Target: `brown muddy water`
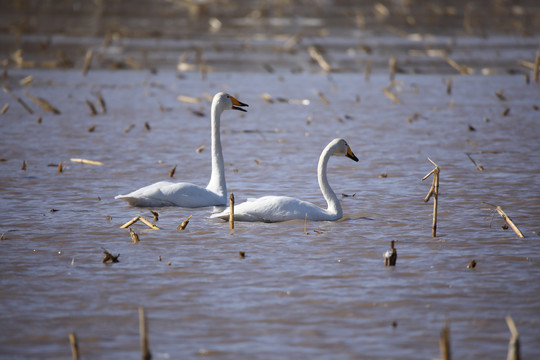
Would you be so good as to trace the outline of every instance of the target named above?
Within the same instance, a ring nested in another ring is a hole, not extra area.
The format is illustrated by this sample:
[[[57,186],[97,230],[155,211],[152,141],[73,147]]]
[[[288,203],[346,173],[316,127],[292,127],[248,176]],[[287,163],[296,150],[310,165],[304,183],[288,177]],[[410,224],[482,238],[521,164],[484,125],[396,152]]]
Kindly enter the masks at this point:
[[[206,24],[239,7],[210,8],[196,20],[186,15],[185,23],[205,24],[202,35],[169,34],[172,19],[165,21],[159,38],[120,33],[107,48],[102,43],[111,15],[104,11],[65,24],[69,36],[39,26],[39,15],[23,7],[34,30],[20,33],[22,57],[13,56],[18,37],[6,31],[2,34],[4,84],[33,110],[31,114],[8,93],[0,92],[0,106],[10,105],[0,117],[0,235],[0,359],[70,358],[69,332],[76,332],[82,359],[134,358],[139,356],[138,307],[144,306],[148,318],[150,349],[154,359],[200,358],[231,359],[315,358],[320,359],[431,359],[439,356],[439,334],[447,320],[453,357],[469,359],[505,358],[510,334],[504,316],[511,315],[520,333],[522,359],[540,359],[540,88],[518,60],[534,61],[540,37],[487,23],[472,23],[472,34],[462,27],[466,3],[458,2],[455,22],[439,31],[422,23],[435,36],[414,41],[396,33],[398,5],[381,2],[354,8],[356,21],[362,9],[366,23],[381,32],[364,38],[365,27],[330,21],[345,5],[331,7],[327,18],[315,11],[309,19],[263,14],[258,17],[245,10],[212,31]],[[343,203],[344,218],[336,222],[312,222],[258,223],[236,223],[234,233],[224,221],[209,218],[214,208],[131,208],[113,196],[168,178],[175,165],[174,180],[206,185],[210,175],[210,96],[225,90],[249,105],[248,113],[224,112],[221,125],[228,191],[233,191],[238,202],[265,195],[290,195],[324,206],[315,175],[320,151],[335,137],[345,137],[360,162],[334,156],[329,163],[329,181]],[[433,169],[428,157],[441,166],[437,238],[431,236],[433,200],[423,203],[432,181],[420,179]],[[132,243],[129,231],[119,226],[140,214],[152,220],[151,209],[159,212],[158,231],[135,223],[141,242]],[[440,56],[418,55],[418,49],[453,49],[449,56],[475,72],[461,75]],[[293,53],[277,50],[300,28],[330,32],[303,39]],[[315,42],[338,71],[327,73],[311,60],[306,48]],[[44,66],[61,47],[72,49],[73,63],[66,68]],[[503,220],[490,204],[501,206],[526,236],[520,239],[511,229],[502,230]],[[523,5],[529,20],[539,15],[534,2],[508,8],[514,29]],[[383,253],[396,241],[397,267],[384,267]],[[167,9],[174,1],[135,9],[124,18],[140,20],[144,9]],[[387,66],[390,55],[396,54],[399,69],[391,88]],[[102,19],[97,32],[83,37],[84,19]],[[178,72],[178,58],[191,48],[195,51],[185,59],[195,70]],[[48,101],[61,113],[55,114],[35,104],[25,93]],[[120,255],[118,264],[102,264],[103,248]],[[95,50],[88,75],[81,74],[87,48]],[[51,41],[44,52],[31,48],[45,38]],[[149,34],[160,17],[149,11]],[[72,157],[100,161],[103,165],[80,164]],[[198,97],[198,104],[177,100],[178,95]],[[384,12],[384,4],[391,15],[379,19],[368,14]],[[432,10],[412,6],[412,17]],[[190,214],[192,218],[185,230],[175,230]],[[374,71],[366,78],[365,65],[371,58]],[[386,87],[400,101],[399,105],[383,92]],[[201,66],[213,66],[215,71],[200,73]],[[106,101],[106,113],[99,106],[99,95]],[[479,28],[495,34],[483,38]],[[309,10],[297,3],[300,16]],[[194,58],[199,50],[204,64]],[[267,40],[256,35],[273,33]],[[95,116],[86,101],[95,105]],[[466,268],[473,259],[477,267]]]

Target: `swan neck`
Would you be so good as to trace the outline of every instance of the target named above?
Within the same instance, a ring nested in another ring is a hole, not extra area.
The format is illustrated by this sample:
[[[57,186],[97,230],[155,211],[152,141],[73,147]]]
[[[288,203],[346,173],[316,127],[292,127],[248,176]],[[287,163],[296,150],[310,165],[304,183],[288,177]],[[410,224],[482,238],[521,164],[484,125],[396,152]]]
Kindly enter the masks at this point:
[[[211,176],[206,190],[212,191],[220,196],[226,197],[227,192],[226,185],[224,163],[220,138],[220,117],[222,110],[217,108],[217,104],[213,101],[211,112]]]
[[[338,219],[342,217],[342,208],[340,203],[336,195],[330,186],[327,177],[327,164],[332,153],[331,145],[328,145],[323,151],[320,157],[318,165],[318,180],[321,191],[326,201],[328,206],[327,211],[330,214],[337,215]]]

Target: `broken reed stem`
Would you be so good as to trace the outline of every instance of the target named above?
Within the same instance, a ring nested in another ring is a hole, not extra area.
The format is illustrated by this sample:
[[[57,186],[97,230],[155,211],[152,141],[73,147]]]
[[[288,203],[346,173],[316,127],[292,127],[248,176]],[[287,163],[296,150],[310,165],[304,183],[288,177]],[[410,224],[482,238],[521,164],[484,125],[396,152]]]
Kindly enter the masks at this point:
[[[369,82],[370,78],[371,71],[372,61],[370,58],[366,63],[365,65],[364,72],[364,78],[365,82]]]
[[[84,61],[83,70],[82,72],[83,76],[86,76],[90,67],[93,53],[91,49],[87,50]]]
[[[77,339],[76,335],[74,332],[70,332],[72,333],[69,333],[69,339],[71,346],[73,360],[77,360],[79,359],[79,355]]]
[[[540,46],[539,49],[537,51],[533,72],[533,78],[535,83],[538,83],[539,81],[540,63]]]
[[[384,265],[387,266],[394,266],[396,265],[397,255],[397,251],[395,248],[395,242],[393,239],[391,242],[391,249],[385,253],[385,257],[384,255],[385,260]]]
[[[138,215],[138,216],[129,221],[121,226],[120,228],[127,228],[135,223],[139,220],[152,229],[156,230],[160,230],[160,228],[142,216],[140,215]]]
[[[508,351],[507,356],[507,360],[520,360],[520,348],[519,333],[511,316],[507,314],[506,319],[507,324],[511,333],[511,337],[509,343]]]
[[[58,109],[53,106],[46,100],[42,98],[35,97],[29,93],[25,91],[23,93],[32,101],[36,104],[42,107],[45,111],[49,111],[57,115],[61,114],[61,113]]]
[[[310,55],[318,64],[325,72],[331,72],[332,70],[331,66],[329,64],[321,53],[315,46],[308,46],[308,51]]]
[[[304,227],[304,234],[307,234],[307,218],[308,216],[306,212],[305,216]]]
[[[506,222],[514,231],[518,236],[518,237],[523,238],[525,237],[519,229],[514,223],[510,217],[504,212],[500,206],[496,206],[496,211],[504,218]]]
[[[234,205],[235,201],[234,194],[231,192],[229,199],[230,201],[230,209],[229,222],[229,226],[232,231],[234,228]]]
[[[184,230],[187,226],[189,222],[189,221],[193,215],[191,214],[188,218],[181,223],[177,228],[177,230]]]
[[[473,159],[469,153],[465,153],[471,161],[475,166],[478,171],[482,171],[484,170],[483,166],[478,165],[476,161]]]
[[[120,227],[120,228],[124,229],[122,228],[127,228],[139,220],[140,216],[141,215],[137,216],[131,220],[127,222],[121,226]]]
[[[3,91],[7,93],[15,99],[29,114],[33,114],[33,110],[20,98],[13,93],[8,87],[4,85],[3,87]]]
[[[445,323],[445,324],[442,330],[441,329],[440,346],[441,356],[441,360],[450,360],[451,358],[450,341],[450,331],[447,323]]]
[[[142,216],[141,217],[140,215],[139,220],[149,227],[155,230],[160,230],[160,228]]]
[[[426,179],[432,174],[434,175],[432,185],[428,193],[424,199],[424,203],[428,201],[433,194],[434,200],[433,214],[432,231],[432,237],[436,237],[437,221],[438,200],[439,178],[440,169],[437,164],[432,161],[429,157],[428,160],[436,167],[432,171],[425,176],[422,180]]]
[[[389,60],[389,77],[390,81],[392,81],[394,80],[397,68],[397,60],[395,56],[391,56]]]
[[[151,360],[152,357],[149,349],[148,340],[148,329],[146,323],[146,318],[144,309],[141,305],[141,307],[139,307],[139,328],[140,334],[141,348],[142,360]]]

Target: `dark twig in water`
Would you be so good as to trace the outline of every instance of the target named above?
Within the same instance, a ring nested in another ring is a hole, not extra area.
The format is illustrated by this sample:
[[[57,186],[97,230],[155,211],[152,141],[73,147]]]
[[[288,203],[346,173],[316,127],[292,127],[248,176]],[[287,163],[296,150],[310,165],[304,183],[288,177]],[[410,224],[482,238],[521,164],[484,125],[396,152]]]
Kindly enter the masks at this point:
[[[478,171],[482,171],[484,170],[483,166],[478,165],[474,159],[473,159],[469,153],[465,153],[471,161],[475,166]]]
[[[94,105],[91,101],[87,100],[86,99],[86,103],[89,108],[91,112],[91,114],[92,116],[96,116],[98,113]]]
[[[116,255],[116,256],[107,251],[106,249],[102,248],[104,251],[105,256],[102,260],[102,263],[106,263],[110,261],[112,263],[117,263],[119,262],[118,257],[119,259],[120,254]]]

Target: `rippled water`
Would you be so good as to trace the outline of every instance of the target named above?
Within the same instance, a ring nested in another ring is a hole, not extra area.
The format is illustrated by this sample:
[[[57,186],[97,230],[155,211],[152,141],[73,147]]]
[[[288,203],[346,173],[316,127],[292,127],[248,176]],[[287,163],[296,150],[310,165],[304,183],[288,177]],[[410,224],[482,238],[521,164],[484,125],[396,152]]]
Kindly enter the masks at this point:
[[[438,356],[439,331],[447,318],[451,329],[452,352],[458,358],[504,358],[510,334],[503,317],[512,315],[520,332],[524,359],[539,357],[540,269],[538,237],[540,212],[540,153],[538,115],[539,87],[526,85],[521,77],[454,77],[451,95],[446,94],[446,76],[398,76],[394,92],[403,104],[395,104],[380,91],[388,84],[388,75],[374,75],[369,82],[352,75],[210,74],[205,82],[195,73],[179,79],[173,71],[157,73],[94,71],[85,79],[79,72],[32,70],[35,79],[28,93],[46,99],[61,111],[60,116],[44,112],[17,91],[37,112],[32,116],[14,102],[2,120],[1,196],[2,200],[1,314],[0,353],[5,358],[65,358],[70,355],[67,333],[76,331],[83,358],[136,357],[139,351],[137,307],[144,306],[149,318],[151,351],[156,359],[207,356],[217,358],[433,358]],[[361,162],[332,157],[329,167],[330,185],[343,196],[344,219],[337,222],[308,222],[306,235],[303,220],[276,224],[238,223],[232,234],[226,222],[208,218],[212,209],[161,208],[157,232],[135,224],[142,241],[133,245],[128,231],[118,227],[138,214],[153,218],[148,209],[130,208],[113,196],[165,178],[176,164],[174,179],[204,184],[209,180],[209,104],[204,95],[226,90],[250,105],[248,113],[226,112],[222,117],[222,136],[228,186],[238,200],[270,194],[292,195],[324,206],[316,179],[316,163],[321,150],[334,137],[345,137]],[[441,166],[438,238],[431,238],[432,203],[422,202],[432,180],[420,181],[432,169],[428,156]],[[510,230],[501,230],[502,220],[484,201],[502,206],[527,236],[521,240]],[[395,239],[399,257],[395,268],[384,267],[382,255]],[[100,91],[107,104],[107,114],[92,116],[84,100],[96,102]],[[121,255],[117,264],[102,265],[102,248]],[[176,101],[177,94],[205,98],[199,105]],[[102,167],[69,162],[70,157],[103,161]],[[309,100],[308,106],[279,102],[276,98]],[[26,75],[29,71],[10,70],[12,82]],[[175,229],[191,213],[193,217],[184,232]],[[485,169],[477,172],[466,153]],[[270,104],[260,96],[268,92],[276,101]],[[493,93],[504,88],[504,103]],[[57,173],[57,163],[64,162],[63,173]],[[466,269],[473,258],[478,266]]]
[[[60,1],[50,2],[8,1],[0,4],[0,63],[5,70],[0,81],[34,110],[30,115],[11,95],[0,91],[0,107],[10,106],[0,117],[0,268],[0,359],[70,358],[69,332],[76,332],[83,359],[134,358],[140,356],[138,308],[144,306],[148,318],[150,348],[154,359],[198,358],[233,359],[315,358],[320,359],[431,359],[439,356],[439,333],[448,320],[453,358],[478,359],[505,358],[510,334],[504,316],[511,315],[520,333],[522,359],[540,358],[540,110],[540,91],[528,67],[537,52],[540,11],[535,1],[506,2],[438,1],[433,4],[415,0],[397,2],[300,1],[204,3],[194,7],[178,1],[90,2]],[[139,214],[152,219],[150,209],[131,208],[113,196],[165,179],[176,165],[174,180],[206,185],[210,176],[210,97],[218,91],[227,91],[249,105],[248,113],[224,112],[221,125],[228,190],[234,192],[237,202],[265,195],[290,195],[324,206],[315,174],[320,151],[335,137],[345,137],[360,162],[334,156],[329,163],[329,181],[341,199],[345,218],[336,222],[257,223],[237,223],[233,233],[224,221],[208,218],[214,209],[158,208],[160,230],[151,230],[139,223],[133,226],[142,241],[133,244],[128,230],[119,227]],[[420,181],[433,168],[428,157],[441,167],[437,238],[431,236],[433,200],[424,204],[432,180]],[[519,239],[511,229],[502,230],[503,221],[490,204],[501,206],[527,237]],[[309,46],[317,47],[335,72],[326,75],[308,53]],[[396,240],[397,267],[384,267],[383,254]],[[48,100],[61,114],[55,115],[34,104],[25,93]],[[397,63],[396,83],[389,87],[388,61],[395,55]],[[102,264],[103,249],[120,255],[118,264]],[[88,48],[94,52],[87,76],[81,72]],[[461,76],[444,55],[474,73]],[[71,157],[100,161],[103,166],[71,162]],[[200,104],[177,101],[177,95],[201,98]],[[382,92],[385,87],[401,101],[397,104]],[[186,231],[175,228],[192,214]],[[106,113],[100,112],[99,95],[106,101]],[[175,72],[178,63],[195,71]],[[34,78],[24,86],[19,82],[30,74]],[[93,116],[87,102],[93,103],[99,113]],[[473,270],[466,267],[473,259],[478,263]],[[201,66],[215,70],[200,74]],[[484,170],[479,172],[467,154]]]

